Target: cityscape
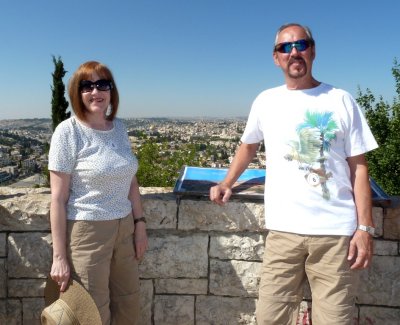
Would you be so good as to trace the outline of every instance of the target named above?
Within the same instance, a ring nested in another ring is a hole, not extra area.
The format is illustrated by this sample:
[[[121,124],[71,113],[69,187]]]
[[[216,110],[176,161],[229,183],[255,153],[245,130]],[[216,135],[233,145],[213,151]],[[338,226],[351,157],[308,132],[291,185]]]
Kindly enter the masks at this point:
[[[187,154],[188,146],[195,149],[192,156],[191,162],[194,166],[221,168],[229,166],[240,142],[240,138],[245,126],[246,118],[239,117],[222,119],[210,118],[135,118],[123,119],[127,129],[133,152],[137,155],[140,149],[150,142],[158,147],[158,153],[166,157],[177,156]],[[43,173],[46,171],[48,162],[48,149],[50,144],[52,132],[51,127],[51,119],[18,119],[14,120],[0,120],[0,186],[23,186],[33,187],[48,186]],[[248,168],[265,168],[265,154],[261,149]],[[179,171],[183,166],[175,166],[174,174],[178,178]],[[23,180],[30,179],[30,183]]]

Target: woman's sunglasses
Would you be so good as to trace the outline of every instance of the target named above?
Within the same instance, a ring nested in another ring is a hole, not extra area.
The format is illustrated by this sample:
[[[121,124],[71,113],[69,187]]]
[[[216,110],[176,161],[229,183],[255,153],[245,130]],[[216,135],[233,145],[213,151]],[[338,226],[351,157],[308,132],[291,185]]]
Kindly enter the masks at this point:
[[[95,87],[98,91],[107,91],[111,89],[112,89],[112,82],[108,80],[102,79],[93,82],[89,80],[82,80],[80,83],[79,88],[81,93],[83,93],[92,92]]]
[[[301,52],[304,51],[312,45],[315,43],[311,40],[302,39],[294,42],[285,42],[277,44],[274,49],[278,52],[287,54],[291,52],[293,48],[296,48],[296,50]]]

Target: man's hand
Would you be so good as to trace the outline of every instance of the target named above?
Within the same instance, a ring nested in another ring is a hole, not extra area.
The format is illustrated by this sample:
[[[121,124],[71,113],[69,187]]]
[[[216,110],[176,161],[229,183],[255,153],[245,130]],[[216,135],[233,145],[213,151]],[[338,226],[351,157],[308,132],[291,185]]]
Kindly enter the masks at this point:
[[[228,202],[229,199],[232,193],[232,189],[229,186],[222,182],[222,183],[219,184],[210,188],[210,200],[216,203],[221,206]]]
[[[373,240],[371,235],[365,231],[357,230],[354,235],[350,243],[349,249],[348,258],[351,264],[351,269],[364,269],[368,267],[371,263],[373,252]]]

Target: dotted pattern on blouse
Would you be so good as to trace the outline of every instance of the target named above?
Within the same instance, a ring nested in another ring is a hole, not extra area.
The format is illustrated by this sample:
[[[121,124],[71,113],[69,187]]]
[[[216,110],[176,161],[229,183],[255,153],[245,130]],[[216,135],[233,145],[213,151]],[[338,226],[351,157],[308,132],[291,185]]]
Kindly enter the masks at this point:
[[[130,213],[132,209],[131,202],[128,198],[131,182],[138,169],[138,163],[136,158],[132,153],[127,131],[121,120],[114,118],[112,130],[106,131],[95,130],[84,125],[74,116],[59,124],[53,134],[49,155],[49,170],[71,174],[70,194],[67,206],[67,220],[111,220],[124,217]]]

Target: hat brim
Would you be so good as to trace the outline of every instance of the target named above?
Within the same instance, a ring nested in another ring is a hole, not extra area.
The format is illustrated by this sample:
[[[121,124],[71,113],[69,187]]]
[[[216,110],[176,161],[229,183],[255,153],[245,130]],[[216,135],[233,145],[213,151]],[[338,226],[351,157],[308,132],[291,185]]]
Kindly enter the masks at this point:
[[[45,303],[47,307],[59,299],[63,300],[72,310],[81,324],[94,325],[101,325],[102,323],[98,309],[89,293],[80,283],[73,279],[71,279],[67,288],[64,292],[60,292],[60,286],[49,277],[47,280],[44,292],[45,296]]]

